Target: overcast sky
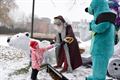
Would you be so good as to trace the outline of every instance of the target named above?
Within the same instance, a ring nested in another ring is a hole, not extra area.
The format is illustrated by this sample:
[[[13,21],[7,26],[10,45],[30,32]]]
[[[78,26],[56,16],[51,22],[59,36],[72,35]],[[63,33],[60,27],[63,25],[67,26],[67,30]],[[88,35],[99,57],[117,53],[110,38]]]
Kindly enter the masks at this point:
[[[89,6],[91,0],[76,0],[76,1],[75,5],[74,2],[75,0],[35,0],[35,15],[37,15],[39,17],[47,17],[51,19],[54,19],[52,18],[58,15],[62,15],[67,18],[71,21],[81,21],[79,20],[84,19],[91,20],[92,19],[92,15],[91,17],[88,13],[85,13],[84,9],[88,6]],[[20,14],[19,15],[22,13],[23,13],[27,16],[31,15],[32,11],[32,1],[34,0],[16,0],[16,2],[19,8],[19,11],[16,12]]]

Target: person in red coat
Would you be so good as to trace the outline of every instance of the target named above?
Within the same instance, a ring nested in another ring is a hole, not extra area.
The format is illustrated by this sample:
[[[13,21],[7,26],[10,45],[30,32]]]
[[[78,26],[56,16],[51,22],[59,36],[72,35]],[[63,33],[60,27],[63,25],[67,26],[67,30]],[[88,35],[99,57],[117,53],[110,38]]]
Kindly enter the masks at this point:
[[[71,72],[75,69],[82,65],[82,61],[79,48],[78,43],[73,32],[71,25],[67,24],[64,18],[60,15],[56,17],[54,17],[54,24],[56,25],[55,27],[57,28],[58,34],[57,34],[55,39],[56,43],[56,44],[60,45],[56,48],[56,57],[57,65],[53,66],[56,68],[62,67],[63,62],[64,63],[63,68],[60,72],[64,72],[68,71],[66,72]]]

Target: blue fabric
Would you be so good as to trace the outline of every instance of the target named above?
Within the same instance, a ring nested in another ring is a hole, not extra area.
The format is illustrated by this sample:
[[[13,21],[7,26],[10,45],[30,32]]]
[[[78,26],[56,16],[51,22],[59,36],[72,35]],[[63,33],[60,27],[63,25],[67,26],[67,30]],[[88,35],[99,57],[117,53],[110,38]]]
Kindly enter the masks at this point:
[[[89,8],[88,7],[88,12],[94,16],[94,21],[93,19],[90,23],[90,28],[89,28],[93,33],[91,45],[91,49],[90,52],[92,56],[93,68],[92,76],[87,77],[87,80],[105,80],[107,69],[108,62],[110,58],[113,54],[114,48],[114,44],[115,32],[115,28],[114,24],[113,24],[109,22],[104,22],[97,24],[95,24],[96,19],[99,14],[106,12],[110,12],[110,10],[108,4],[106,0],[92,0],[92,1]]]
[[[91,73],[93,73],[92,76],[87,77],[87,80],[106,80],[107,66],[109,59],[110,58],[106,58],[101,56],[92,56],[93,67],[92,65],[93,72]]]
[[[114,49],[113,51],[114,43],[114,39],[115,35],[114,37],[115,33],[114,35],[115,28],[114,25],[109,22],[107,22],[101,23],[97,25],[96,26],[95,21],[92,21],[90,24],[90,26],[95,35],[93,35],[92,40],[91,52],[90,52],[93,56],[96,55],[104,55],[104,57],[111,57],[112,56]]]
[[[93,60],[93,65],[92,70],[93,68],[93,74],[92,75],[94,76],[90,76],[86,79],[89,80],[105,80],[107,71],[107,66],[109,59],[110,58],[106,58],[101,56],[93,56],[92,59],[93,57],[92,62]],[[96,71],[97,71],[97,72],[96,73]]]

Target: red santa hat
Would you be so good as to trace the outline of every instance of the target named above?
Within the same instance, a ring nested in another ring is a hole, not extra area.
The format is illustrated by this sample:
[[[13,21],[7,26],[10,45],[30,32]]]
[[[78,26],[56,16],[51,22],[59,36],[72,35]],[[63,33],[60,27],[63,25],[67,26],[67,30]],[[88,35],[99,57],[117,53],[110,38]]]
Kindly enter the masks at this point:
[[[64,23],[66,22],[64,18],[60,15],[53,18],[55,19],[59,19],[60,20]]]
[[[30,47],[34,48],[35,50],[36,48],[36,47],[38,44],[38,42],[36,41],[30,41]]]

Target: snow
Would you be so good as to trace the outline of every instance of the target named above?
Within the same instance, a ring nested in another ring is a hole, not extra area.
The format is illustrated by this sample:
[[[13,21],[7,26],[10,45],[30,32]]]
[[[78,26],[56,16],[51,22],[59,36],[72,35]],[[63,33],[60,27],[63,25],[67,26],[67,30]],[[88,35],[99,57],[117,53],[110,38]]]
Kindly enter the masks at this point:
[[[0,68],[0,72],[1,76],[0,75],[0,80],[9,80],[9,78],[12,80],[13,80],[11,77],[11,76],[14,72],[15,71],[20,69],[23,68],[27,67],[29,63],[29,60],[26,58],[25,53],[24,51],[15,49],[15,48],[4,46],[0,46],[0,66],[1,64]]]
[[[30,80],[31,72],[31,66],[29,69],[29,60],[27,59],[24,51],[19,49],[19,50],[15,48],[11,47],[9,47],[6,41],[7,41],[7,37],[9,37],[5,35],[3,36],[4,35],[0,36],[0,80]],[[85,77],[89,75],[90,75],[90,74],[92,70],[91,68],[87,68],[83,66],[82,66],[78,68],[71,73],[66,73],[68,72],[62,73],[62,74],[70,80],[85,80]],[[47,73],[45,69],[40,71],[39,70],[38,76],[37,76],[39,80],[53,80],[49,74]],[[54,62],[55,64],[55,60],[54,49],[52,49],[48,51],[49,52],[45,54],[47,54],[51,53],[53,55],[49,55],[53,58],[54,56]],[[50,63],[53,65],[56,65],[52,63]],[[61,69],[57,69],[58,71]]]

